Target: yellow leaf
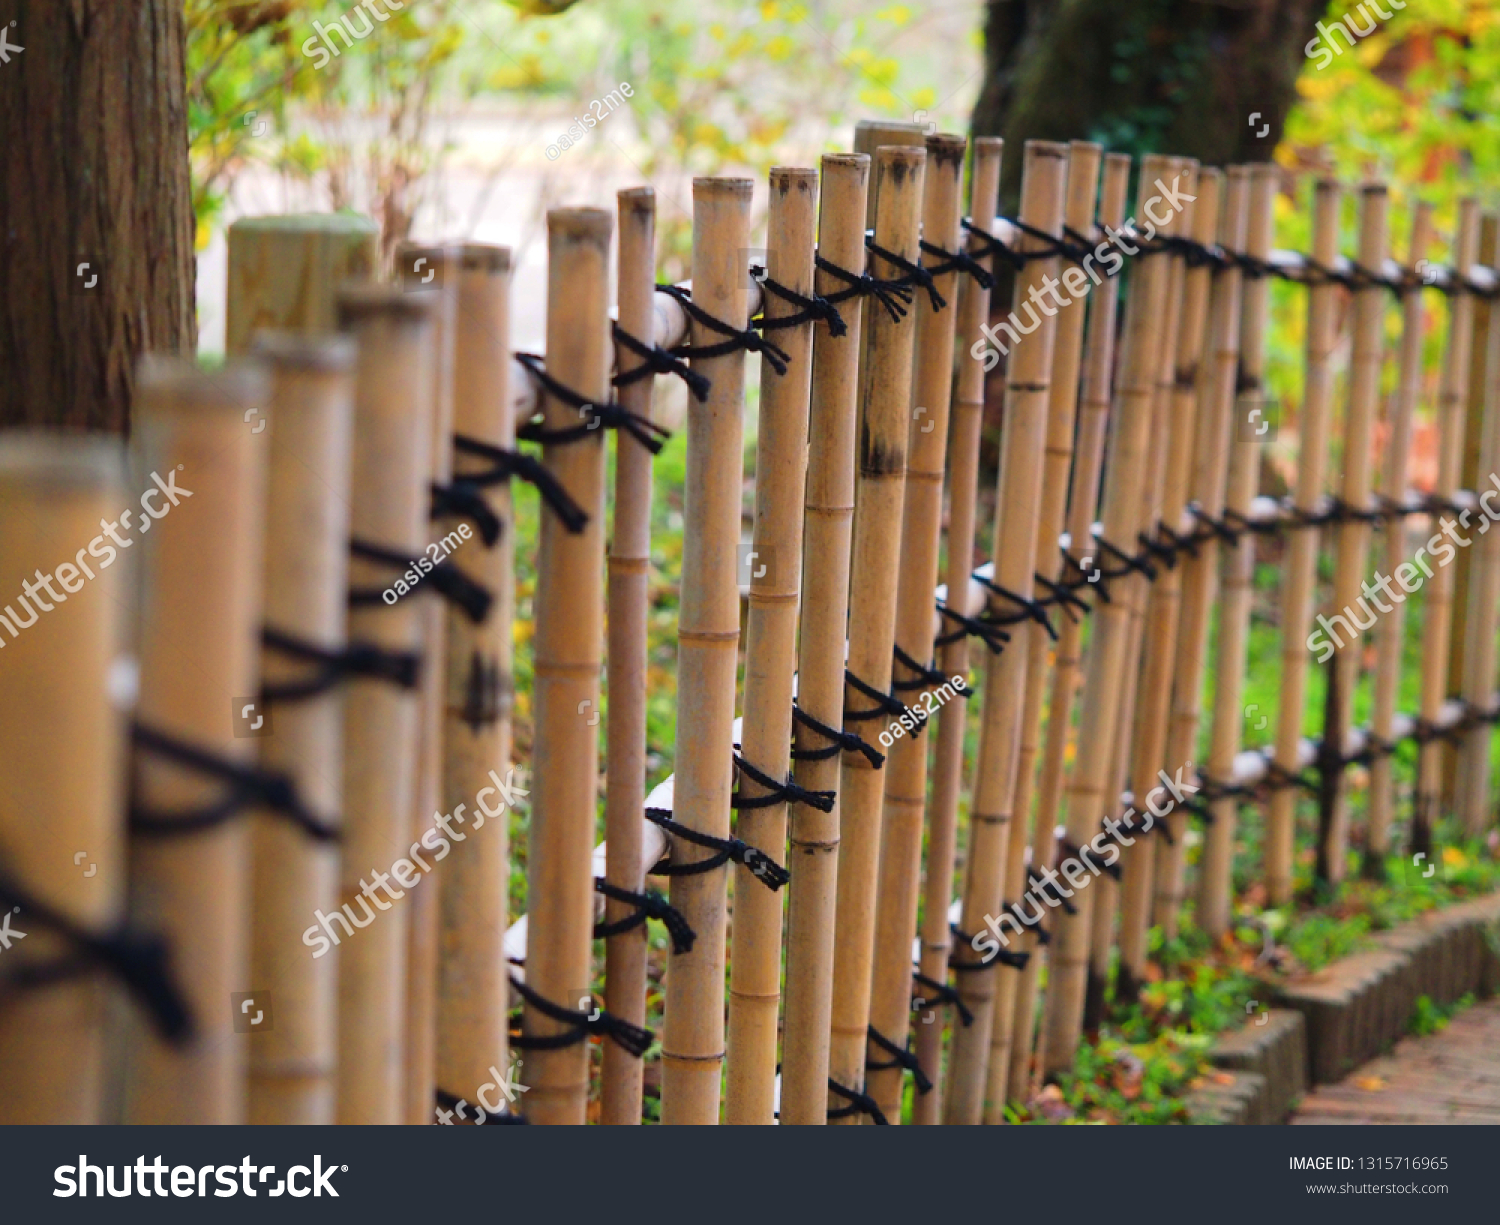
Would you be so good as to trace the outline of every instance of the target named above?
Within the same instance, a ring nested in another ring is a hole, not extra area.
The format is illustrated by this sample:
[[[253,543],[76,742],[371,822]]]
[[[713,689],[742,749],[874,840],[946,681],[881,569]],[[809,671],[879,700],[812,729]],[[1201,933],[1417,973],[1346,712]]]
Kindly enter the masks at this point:
[[[1387,1087],[1388,1082],[1379,1076],[1372,1075],[1355,1078],[1356,1086],[1368,1092],[1378,1092]]]

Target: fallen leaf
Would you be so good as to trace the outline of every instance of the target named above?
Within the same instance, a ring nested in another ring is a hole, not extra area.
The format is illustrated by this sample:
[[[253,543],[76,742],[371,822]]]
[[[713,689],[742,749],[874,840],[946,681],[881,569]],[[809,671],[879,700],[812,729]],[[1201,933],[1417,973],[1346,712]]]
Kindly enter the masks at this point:
[[[1374,1075],[1355,1078],[1355,1083],[1360,1089],[1371,1092],[1378,1092],[1387,1087],[1388,1083],[1384,1078]]]

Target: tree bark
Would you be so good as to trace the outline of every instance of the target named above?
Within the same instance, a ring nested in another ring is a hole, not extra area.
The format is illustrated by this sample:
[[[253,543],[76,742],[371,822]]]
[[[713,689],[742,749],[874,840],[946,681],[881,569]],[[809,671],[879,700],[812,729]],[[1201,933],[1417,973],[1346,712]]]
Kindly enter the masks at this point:
[[[0,61],[0,251],[0,426],[37,425],[128,433],[137,358],[144,351],[194,352],[194,251],[184,74],[185,34],[181,0],[16,0],[14,21],[4,28],[9,63]]]

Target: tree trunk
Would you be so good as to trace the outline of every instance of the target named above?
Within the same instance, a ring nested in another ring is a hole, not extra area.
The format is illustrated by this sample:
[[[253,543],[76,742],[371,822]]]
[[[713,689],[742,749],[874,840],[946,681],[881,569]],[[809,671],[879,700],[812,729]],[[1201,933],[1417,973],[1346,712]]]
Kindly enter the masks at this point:
[[[147,350],[191,353],[195,349],[194,254],[184,75],[185,34],[181,0],[16,0],[17,18],[4,27],[9,63],[0,63],[0,204],[0,371],[0,425],[37,425],[128,432],[137,356]]]
[[[1295,98],[1295,83],[1328,0],[1146,0],[1124,9],[1110,0],[988,0],[985,19],[986,79],[973,116],[974,133],[1004,136],[1007,145],[1001,192],[1012,205],[1020,178],[1021,152],[1027,139],[1095,140],[1111,150],[1135,154],[1157,152],[1194,157],[1207,166],[1268,159]]]

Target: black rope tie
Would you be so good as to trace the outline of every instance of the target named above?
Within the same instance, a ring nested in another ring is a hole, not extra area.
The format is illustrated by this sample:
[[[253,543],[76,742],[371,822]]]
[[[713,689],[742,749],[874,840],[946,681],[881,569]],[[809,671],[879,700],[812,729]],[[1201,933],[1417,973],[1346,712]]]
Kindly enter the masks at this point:
[[[416,570],[420,579],[406,594],[428,590],[432,591],[459,607],[475,624],[483,623],[494,599],[490,592],[445,559],[432,565],[431,569],[423,573],[417,559],[402,552],[353,538],[350,542],[350,555],[403,571]],[[394,603],[383,599],[383,588],[350,589],[348,600],[350,607]],[[405,598],[399,592],[395,599]]]
[[[826,1114],[827,1119],[850,1117],[856,1114],[864,1114],[870,1117],[875,1125],[887,1126],[889,1122],[873,1098],[864,1093],[842,1086],[829,1077],[828,1086],[830,1091],[851,1104],[844,1107],[829,1109]]]
[[[835,304],[854,298],[866,296],[874,298],[885,308],[894,324],[904,318],[913,299],[912,293],[901,280],[883,280],[874,277],[867,271],[857,274],[832,263],[820,255],[815,255],[815,266],[849,286],[826,296],[825,300]]]
[[[473,523],[486,547],[493,547],[501,538],[502,526],[477,484],[461,478],[446,485],[431,483],[430,519],[434,521],[449,517],[469,520]]]
[[[870,253],[901,269],[906,275],[900,280],[903,285],[915,284],[927,292],[934,312],[940,311],[947,305],[946,300],[937,289],[933,275],[931,271],[879,245],[871,238],[867,236],[865,246]]]
[[[778,376],[785,375],[791,357],[772,341],[759,335],[751,328],[739,329],[711,315],[693,302],[690,292],[677,285],[657,284],[656,289],[678,301],[690,318],[708,330],[729,338],[721,342],[703,347],[691,345],[681,346],[671,351],[677,356],[698,359],[714,358],[742,351],[762,355]]]
[[[363,677],[385,680],[405,689],[415,688],[420,677],[421,653],[393,651],[370,644],[351,643],[340,649],[329,650],[269,626],[263,626],[261,638],[263,646],[269,650],[318,665],[318,669],[305,679],[262,685],[261,702],[268,704],[299,701],[322,694],[348,677]]]
[[[1088,866],[1091,861],[1084,856],[1091,851],[1096,858],[1103,852],[1094,852],[1092,846],[1080,848],[1068,840],[1064,839],[1059,841],[1058,846],[1065,854],[1065,858],[1071,858]],[[1119,882],[1122,878],[1122,871],[1118,860],[1111,864],[1099,864],[1099,870],[1111,876],[1115,880]]]
[[[972,1013],[963,1002],[957,990],[948,984],[914,971],[913,981],[932,994],[913,998],[913,1011],[923,1011],[928,1004],[941,1005],[950,1004],[956,1008],[961,1023],[966,1027],[972,1025],[974,1019]]]
[[[611,379],[613,386],[622,387],[655,375],[668,375],[680,378],[700,403],[706,402],[712,385],[710,380],[699,372],[693,371],[684,361],[657,345],[648,345],[624,330],[617,321],[611,321],[612,337],[617,344],[643,359],[644,364],[624,373],[617,374]]]
[[[475,1107],[476,1111],[483,1112],[486,1116],[481,1125],[529,1125],[530,1121],[523,1114],[512,1113],[508,1110],[498,1113],[485,1111],[482,1105]],[[438,1087],[435,1090],[435,1101],[438,1108],[451,1112],[458,1111],[461,1119],[465,1117],[460,1107],[470,1105],[466,1101]],[[466,1118],[465,1122],[474,1122]]]
[[[800,803],[826,813],[832,812],[837,796],[835,791],[815,791],[802,788],[792,781],[779,782],[747,761],[738,753],[734,753],[734,766],[739,772],[767,789],[767,794],[750,798],[737,789],[731,798],[731,807],[740,810],[764,808],[785,802]]]
[[[876,703],[874,708],[857,711],[844,710],[844,722],[859,722],[878,718],[882,715],[889,715],[896,719],[906,716],[916,721],[914,732],[920,730],[927,723],[927,716],[924,711],[913,709],[892,694],[882,693],[845,668],[845,681],[858,692]]]
[[[661,922],[670,935],[674,953],[679,954],[691,951],[697,935],[680,912],[669,904],[665,897],[652,889],[639,893],[609,884],[604,878],[594,878],[594,889],[604,897],[637,907],[633,913],[612,923],[603,922],[594,924],[593,938],[607,938],[633,930],[651,919]]]
[[[132,728],[132,741],[137,748],[195,772],[229,784],[222,799],[198,809],[169,811],[145,809],[132,797],[127,818],[131,832],[143,837],[168,837],[198,833],[216,827],[247,809],[265,808],[279,814],[319,842],[337,842],[340,837],[339,831],[307,811],[290,777],[228,760],[136,722]]]
[[[948,608],[942,601],[937,601],[936,609],[942,621],[955,623],[959,628],[936,638],[934,643],[936,647],[945,646],[969,636],[976,637],[994,654],[999,654],[1003,649],[1004,644],[1010,641],[1011,635],[989,620],[972,618]]]
[[[489,461],[491,468],[479,473],[466,473],[461,478],[463,483],[483,488],[513,478],[522,480],[534,486],[542,498],[558,516],[570,533],[580,533],[590,518],[547,467],[535,457],[513,449],[506,449],[458,434],[453,437],[455,451]]]
[[[892,1057],[888,1060],[878,1061],[866,1061],[866,1071],[899,1068],[912,1072],[917,1092],[924,1095],[932,1090],[932,1083],[923,1070],[915,1053],[907,1047],[901,1047],[871,1026],[867,1026],[867,1034],[870,1041]]]
[[[936,668],[918,662],[898,645],[893,645],[893,656],[896,661],[913,673],[913,679],[903,682],[892,681],[892,693],[907,692],[948,685],[950,680],[945,674]],[[966,687],[956,690],[961,696],[968,698],[972,692]]]
[[[958,974],[988,970],[998,965],[1002,965],[1017,970],[1024,970],[1030,959],[1030,953],[1022,951],[1013,951],[1006,948],[997,948],[996,952],[987,959],[977,962],[957,961],[950,957],[949,969]],[[963,931],[956,925],[950,923],[950,930],[954,937],[973,949],[974,937]]]
[[[1032,929],[1036,936],[1039,944],[1045,945],[1050,944],[1051,934],[1046,928],[1042,926],[1040,909],[1034,916],[1028,916],[1023,913],[1017,903],[1002,901],[1001,906],[1002,912],[1009,913],[1017,923],[1023,927]]]
[[[568,444],[597,436],[600,429],[624,430],[652,454],[658,454],[671,434],[648,418],[630,411],[614,401],[598,404],[563,384],[547,373],[542,356],[529,353],[515,353],[515,359],[522,363],[549,395],[580,412],[580,425],[550,430],[540,418],[517,427],[516,434],[518,440],[548,445]]]
[[[764,269],[752,266],[751,272],[764,291],[800,309],[795,313],[778,317],[767,317],[763,306],[761,314],[751,324],[763,331],[782,329],[812,322],[826,322],[831,338],[843,337],[847,332],[847,326],[833,302],[816,294],[805,296],[771,279]]]
[[[789,881],[789,872],[766,854],[737,838],[721,839],[691,829],[673,820],[669,809],[645,808],[645,817],[665,830],[672,836],[717,852],[708,858],[692,863],[659,863],[648,871],[650,875],[667,876],[682,876],[702,874],[718,868],[731,861],[742,864],[761,882],[775,892]]]
[[[147,1011],[161,1037],[173,1045],[182,1046],[194,1036],[194,1023],[185,998],[171,975],[168,949],[161,937],[130,932],[124,926],[102,933],[88,931],[35,899],[0,874],[0,909],[15,910],[27,922],[44,926],[74,946],[74,952],[55,961],[10,968],[0,978],[4,986],[22,989],[46,986],[84,973],[95,963],[116,976]]]
[[[943,261],[927,269],[929,274],[934,277],[956,272],[962,272],[973,278],[980,288],[987,291],[993,288],[994,280],[993,275],[966,251],[949,251],[936,244],[921,239],[919,246],[924,253],[937,257]]]
[[[654,1033],[601,1009],[591,1013],[566,1008],[548,1000],[515,976],[510,976],[510,985],[529,1004],[544,1016],[570,1027],[566,1032],[550,1036],[528,1035],[510,1035],[509,1044],[515,1050],[554,1050],[567,1048],[583,1042],[588,1035],[608,1037],[629,1054],[637,1058],[642,1057],[654,1041]]]
[[[793,721],[830,742],[827,746],[817,749],[794,748],[791,755],[794,760],[826,760],[843,751],[860,752],[875,770],[882,768],[885,760],[885,756],[853,732],[843,731],[830,727],[809,714],[793,701]]]
[[[1060,905],[1067,914],[1076,915],[1078,911],[1056,883],[1047,881],[1034,866],[1028,865],[1027,871],[1029,891],[1035,894],[1038,898],[1051,904]],[[1051,899],[1046,892],[1050,888],[1053,892]]]
[[[1008,616],[995,616],[991,618],[993,624],[1004,625],[1020,624],[1029,621],[1035,621],[1042,626],[1053,641],[1057,641],[1058,635],[1047,614],[1043,603],[1010,590],[989,579],[976,574],[973,578],[989,591],[1015,604],[1019,611]]]

